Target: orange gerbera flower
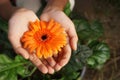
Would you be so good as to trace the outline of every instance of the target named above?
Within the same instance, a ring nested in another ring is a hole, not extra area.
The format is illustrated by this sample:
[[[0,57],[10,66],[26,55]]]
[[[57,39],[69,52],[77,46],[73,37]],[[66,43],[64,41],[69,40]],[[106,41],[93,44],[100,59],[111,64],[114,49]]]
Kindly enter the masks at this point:
[[[41,58],[47,58],[52,56],[54,54],[59,52],[57,51],[61,51],[61,48],[66,45],[67,40],[66,35],[64,28],[61,27],[61,25],[53,20],[51,20],[48,22],[36,20],[35,22],[30,22],[29,26],[29,30],[24,33],[21,39],[22,44],[23,42],[23,47],[27,49],[29,52],[30,53],[31,53],[35,52],[38,57]]]

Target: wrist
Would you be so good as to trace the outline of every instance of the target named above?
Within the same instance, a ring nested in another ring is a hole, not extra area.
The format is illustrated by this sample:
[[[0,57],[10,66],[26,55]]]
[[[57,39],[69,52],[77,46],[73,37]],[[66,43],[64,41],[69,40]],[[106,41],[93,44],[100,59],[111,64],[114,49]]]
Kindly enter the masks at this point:
[[[15,11],[14,12],[11,16],[10,19],[16,17],[16,16],[27,17],[30,15],[33,15],[35,13],[33,11],[25,8],[19,8]]]
[[[68,1],[69,0],[48,0],[47,3],[46,10],[48,8],[57,10],[61,10],[62,11],[66,5]]]
[[[14,21],[18,20],[18,19],[26,21],[31,20],[32,20],[32,17],[34,21],[34,18],[37,19],[37,17],[33,11],[25,8],[20,8],[14,12],[11,16],[9,20],[9,23],[14,23]]]
[[[9,20],[12,15],[15,11],[19,9],[18,7],[9,6],[7,7],[6,8],[1,10],[3,12],[0,12],[0,15],[3,19],[8,20]]]
[[[2,0],[0,3],[0,12],[1,10],[0,15],[1,17],[6,20],[10,20],[9,19],[11,16],[18,8],[13,6],[14,5],[11,5],[10,1],[6,0]]]
[[[46,6],[43,11],[43,13],[53,12],[58,11],[63,11],[61,9],[55,6]]]

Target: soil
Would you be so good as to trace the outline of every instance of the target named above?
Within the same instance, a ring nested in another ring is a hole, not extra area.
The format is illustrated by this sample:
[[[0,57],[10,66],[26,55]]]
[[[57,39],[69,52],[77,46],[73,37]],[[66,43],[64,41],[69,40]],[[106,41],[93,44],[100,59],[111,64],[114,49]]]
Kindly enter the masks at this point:
[[[87,70],[83,79],[84,80],[120,80],[120,64],[119,66],[120,62],[120,6],[113,5],[113,4],[108,2],[111,0],[75,0],[76,2],[75,7],[73,11],[74,12],[84,17],[90,21],[95,19],[99,19],[102,23],[104,28],[105,35],[104,39],[106,43],[110,46],[111,53],[111,57],[100,71],[91,69],[87,69]]]

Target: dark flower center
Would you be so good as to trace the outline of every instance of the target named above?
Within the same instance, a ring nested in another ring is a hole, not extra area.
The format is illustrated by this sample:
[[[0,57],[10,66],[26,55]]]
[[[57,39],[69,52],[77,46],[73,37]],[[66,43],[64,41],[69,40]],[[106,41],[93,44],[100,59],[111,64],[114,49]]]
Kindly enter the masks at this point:
[[[41,38],[42,40],[46,40],[47,39],[47,35],[45,34],[46,35],[42,35]]]

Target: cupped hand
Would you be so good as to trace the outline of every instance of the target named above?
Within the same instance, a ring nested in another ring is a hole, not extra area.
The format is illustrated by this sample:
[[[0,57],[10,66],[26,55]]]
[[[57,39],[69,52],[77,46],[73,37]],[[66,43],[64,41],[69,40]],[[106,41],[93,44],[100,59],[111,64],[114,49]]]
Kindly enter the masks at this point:
[[[64,12],[56,8],[54,8],[48,7],[47,9],[46,7],[40,17],[41,20],[48,21],[51,19],[53,19],[58,22],[62,25],[62,28],[63,26],[68,36],[68,43],[62,50],[59,54],[52,57],[53,62],[56,62],[55,66],[54,67],[54,68],[57,72],[59,70],[68,63],[69,60],[71,55],[71,49],[76,50],[77,48],[77,43],[78,39],[75,28],[73,22],[69,19],[70,18],[66,16]],[[53,63],[49,61],[48,63],[51,64]]]
[[[55,64],[55,63],[52,59],[52,58],[47,59],[53,63],[49,65],[46,60],[41,60],[38,58],[37,57],[35,54],[29,54],[26,49],[23,48],[21,43],[20,40],[24,32],[26,32],[28,29],[28,25],[30,21],[36,21],[34,20],[38,19],[34,12],[30,10],[24,9],[20,9],[16,11],[12,16],[9,21],[8,37],[16,53],[17,53],[23,56],[24,58],[29,59],[30,59],[30,60],[34,65],[38,67],[39,70],[43,73],[50,73],[50,74],[54,73],[54,68],[53,70],[51,66]]]

